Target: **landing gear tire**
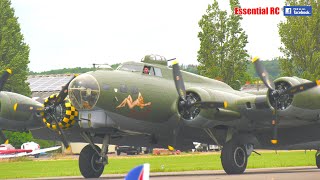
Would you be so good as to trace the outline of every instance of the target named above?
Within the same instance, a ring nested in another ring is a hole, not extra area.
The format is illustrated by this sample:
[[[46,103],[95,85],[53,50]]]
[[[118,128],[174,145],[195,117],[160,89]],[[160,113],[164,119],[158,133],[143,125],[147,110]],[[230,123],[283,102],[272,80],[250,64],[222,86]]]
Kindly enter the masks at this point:
[[[316,153],[315,157],[316,159],[316,164],[319,169],[320,167],[320,153],[319,149]]]
[[[247,164],[248,157],[247,154],[246,149],[244,145],[241,145],[231,140],[224,145],[222,150],[221,153],[221,160],[223,168],[227,174],[241,174],[245,171]]]
[[[89,145],[87,145],[81,150],[79,158],[79,166],[81,174],[86,178],[99,178],[103,172],[104,168],[104,165],[97,162],[100,157],[100,155]],[[101,149],[97,146],[95,144],[95,146],[100,154]]]

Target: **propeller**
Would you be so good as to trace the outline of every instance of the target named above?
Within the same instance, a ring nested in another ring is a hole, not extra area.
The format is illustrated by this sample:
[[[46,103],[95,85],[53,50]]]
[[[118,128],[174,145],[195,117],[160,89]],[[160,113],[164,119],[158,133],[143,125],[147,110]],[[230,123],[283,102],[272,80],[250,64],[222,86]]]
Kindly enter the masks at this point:
[[[63,87],[59,93],[57,97],[57,99],[54,104],[56,106],[62,103],[67,96],[68,94],[68,89],[69,85],[74,78],[78,76],[78,74],[75,74],[73,78],[71,78],[71,80],[64,86]]]
[[[60,136],[61,140],[63,143],[66,149],[69,149],[70,147],[70,145],[67,139],[65,134],[64,133],[64,132],[60,126],[58,121],[54,114],[51,115],[55,122],[56,124],[57,129],[58,127],[58,133]]]
[[[193,112],[191,111],[195,111],[198,109],[220,108],[226,108],[227,106],[227,102],[222,102],[204,101],[200,101],[200,98],[193,93],[191,93],[187,95],[184,82],[183,79],[179,66],[178,61],[174,58],[169,60],[174,62],[172,62],[173,79],[175,83],[176,89],[179,96],[179,100],[178,105],[180,109],[182,109],[181,113],[186,114],[192,116]],[[180,123],[178,123],[178,125],[174,130],[173,134],[174,136],[173,143],[173,147],[176,145],[176,140],[178,133],[180,130]],[[171,148],[173,149],[170,145],[169,149]]]
[[[63,130],[60,126],[59,123],[60,123],[55,115],[57,106],[58,106],[63,103],[68,94],[68,87],[70,83],[77,75],[74,75],[74,77],[70,79],[70,80],[60,91],[55,101],[55,102],[48,106],[44,107],[39,105],[40,106],[25,104],[20,104],[16,103],[13,108],[14,108],[14,111],[20,111],[25,112],[30,111],[34,113],[43,113],[44,117],[45,116],[51,117],[55,123],[55,127],[58,131],[59,136],[64,145],[67,149],[70,147],[69,143]]]
[[[6,83],[9,77],[12,73],[12,70],[10,69],[6,69],[6,70],[2,75],[0,79],[0,90],[1,92],[3,88],[5,83]]]
[[[279,120],[278,111],[278,103],[281,102],[281,97],[288,95],[294,95],[310,89],[320,85],[320,80],[318,80],[314,82],[309,82],[294,86],[291,87],[287,89],[276,89],[275,87],[275,83],[269,78],[269,74],[268,73],[260,61],[259,57],[255,57],[251,60],[254,64],[256,71],[256,72],[265,85],[269,90],[271,92],[270,95],[275,101],[275,105],[273,113],[273,119],[271,123],[273,127],[273,139],[272,137],[271,142],[272,144],[276,144],[278,143],[277,132]]]
[[[177,61],[175,60],[173,63],[172,70],[173,68],[173,74],[175,85],[179,96],[184,102],[188,101],[186,99],[186,92],[183,79],[181,73],[179,66]]]
[[[269,89],[273,90],[273,91],[275,90],[275,86],[274,82],[270,80],[269,75],[269,74],[259,60],[259,59],[260,58],[257,57],[253,58],[252,62],[253,62],[257,73],[260,78],[263,82],[268,88]]]

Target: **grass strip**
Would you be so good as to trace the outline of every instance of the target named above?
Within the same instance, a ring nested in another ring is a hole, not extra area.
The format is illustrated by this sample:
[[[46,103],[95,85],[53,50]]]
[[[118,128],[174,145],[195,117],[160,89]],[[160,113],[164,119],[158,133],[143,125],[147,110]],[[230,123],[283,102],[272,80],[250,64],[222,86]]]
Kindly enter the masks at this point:
[[[157,156],[149,156],[109,157],[109,164],[105,169],[104,174],[119,174],[126,173],[135,166],[145,163],[151,163],[151,172],[167,172],[182,171],[205,170],[218,170],[222,169],[220,158],[220,154],[212,154],[214,153],[206,154],[189,154],[179,155]],[[56,160],[34,161],[26,160],[28,161],[10,161],[8,162],[4,161],[0,162],[0,179],[9,178],[27,178],[46,177],[69,176],[81,176],[78,166],[78,159],[73,159],[71,160]],[[282,167],[305,166],[315,166],[315,151],[292,151],[287,152],[279,152],[278,154],[272,153],[264,153],[260,156],[253,153],[250,157],[248,163],[248,168],[259,168]]]

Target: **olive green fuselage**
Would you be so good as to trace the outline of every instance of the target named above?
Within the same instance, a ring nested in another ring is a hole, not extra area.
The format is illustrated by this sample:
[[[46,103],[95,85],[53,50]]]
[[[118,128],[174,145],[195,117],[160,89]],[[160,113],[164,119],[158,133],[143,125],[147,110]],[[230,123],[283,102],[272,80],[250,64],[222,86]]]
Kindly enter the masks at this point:
[[[130,62],[124,64],[117,70],[112,71],[100,70],[87,73],[97,80],[99,87],[100,94],[93,110],[99,109],[105,111],[112,123],[104,125],[116,128],[124,132],[142,134],[153,135],[167,139],[171,138],[174,130],[177,126],[182,124],[181,136],[180,140],[200,141],[213,142],[204,132],[204,129],[211,129],[219,139],[223,141],[222,144],[226,141],[226,132],[231,129],[237,133],[248,133],[255,136],[264,148],[271,147],[270,141],[271,137],[271,122],[274,117],[266,95],[256,95],[234,90],[225,83],[215,80],[186,72],[182,72],[187,92],[193,92],[199,95],[202,101],[208,101],[227,102],[227,107],[220,109],[215,108],[211,109],[201,109],[197,117],[193,119],[183,119],[179,116],[178,105],[178,96],[173,79],[172,70],[165,66],[150,64]],[[318,116],[320,112],[320,106],[314,105],[303,105],[304,99],[300,97],[307,96],[311,92],[313,98],[320,97],[319,87],[315,89],[298,94],[289,110],[278,111],[279,116],[281,117],[279,127],[287,129],[282,135],[279,145],[285,145],[298,143],[297,138],[292,138],[293,131],[296,131],[295,127],[310,126],[317,126]],[[161,69],[161,76],[151,75],[142,73],[145,66]],[[299,142],[304,142],[308,141],[308,137],[299,136]],[[125,66],[136,66],[132,71]],[[304,119],[302,112],[308,112]],[[311,140],[320,139],[317,135]],[[94,130],[94,126],[88,127]],[[298,110],[299,114],[293,112]]]

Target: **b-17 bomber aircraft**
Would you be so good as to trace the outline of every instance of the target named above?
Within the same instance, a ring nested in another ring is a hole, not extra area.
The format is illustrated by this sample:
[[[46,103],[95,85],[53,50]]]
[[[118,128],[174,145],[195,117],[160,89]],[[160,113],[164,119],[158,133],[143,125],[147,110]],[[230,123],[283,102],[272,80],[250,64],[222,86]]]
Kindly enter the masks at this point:
[[[268,89],[266,95],[256,95],[235,90],[225,83],[198,75],[180,71],[178,63],[174,60],[171,68],[167,67],[167,61],[161,57],[146,56],[141,62],[126,62],[119,66],[117,70],[97,70],[76,76],[64,87],[59,94],[50,96],[43,105],[28,101],[15,102],[11,107],[18,113],[33,113],[36,121],[43,121],[46,127],[55,131],[49,131],[45,128],[31,131],[36,138],[49,139],[60,137],[67,148],[70,142],[89,142],[82,150],[79,157],[79,168],[83,176],[87,178],[95,178],[100,176],[108,162],[108,144],[154,147],[167,147],[172,150],[177,149],[184,150],[193,148],[193,142],[200,142],[219,145],[223,147],[221,153],[221,162],[226,174],[240,174],[244,172],[247,166],[248,158],[255,148],[272,149],[319,149],[319,144],[313,143],[320,140],[319,132],[320,126],[320,89],[317,87],[318,83],[295,77],[280,77],[273,82],[258,58],[252,59],[258,74]],[[316,156],[316,165],[320,167],[319,150]],[[102,143],[101,149],[94,143]],[[35,126],[30,129],[40,128]]]

